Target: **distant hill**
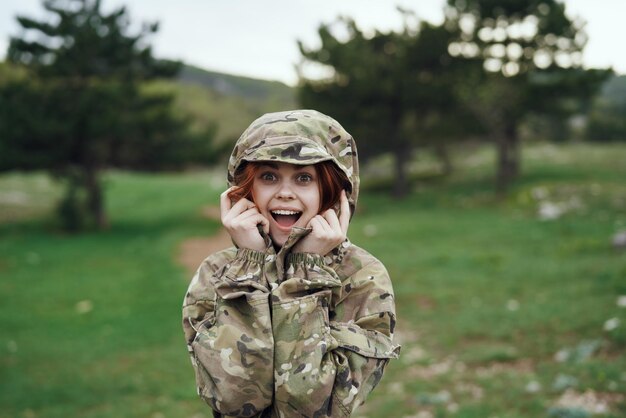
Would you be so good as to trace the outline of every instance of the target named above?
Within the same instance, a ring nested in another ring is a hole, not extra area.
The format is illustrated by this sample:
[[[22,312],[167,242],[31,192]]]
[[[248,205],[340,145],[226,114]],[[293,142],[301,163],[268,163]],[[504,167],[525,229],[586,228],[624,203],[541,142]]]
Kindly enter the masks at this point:
[[[275,99],[288,101],[293,100],[294,93],[292,88],[278,81],[270,81],[238,76],[211,71],[188,65],[185,65],[182,69],[178,76],[179,81],[184,84],[194,84],[209,88],[218,93],[229,96],[237,96],[250,99],[261,100]]]
[[[233,143],[250,123],[262,114],[269,112],[292,109],[297,107],[295,89],[277,81],[270,81],[219,73],[185,65],[182,69],[176,81],[168,81],[158,82],[157,87],[174,93],[176,97],[176,105],[181,114],[191,117],[193,127],[199,131],[205,130],[217,126],[217,141],[227,147],[229,143]]]
[[[296,93],[294,89],[280,82],[264,80],[219,73],[185,65],[175,80],[160,80],[147,83],[144,87],[147,91],[167,92],[175,95],[175,108],[181,116],[189,118],[192,129],[201,134],[214,129],[218,147],[229,151],[232,144],[252,121],[264,113],[297,108]],[[23,78],[27,75],[18,68],[0,60],[0,84],[9,80]]]

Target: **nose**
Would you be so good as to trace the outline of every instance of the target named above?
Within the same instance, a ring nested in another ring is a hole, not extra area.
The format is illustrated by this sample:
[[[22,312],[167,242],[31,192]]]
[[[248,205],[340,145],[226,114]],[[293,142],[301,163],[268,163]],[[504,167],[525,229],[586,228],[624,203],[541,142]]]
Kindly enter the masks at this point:
[[[291,200],[295,199],[295,195],[293,191],[288,182],[283,182],[278,190],[276,194],[277,199],[287,200]]]

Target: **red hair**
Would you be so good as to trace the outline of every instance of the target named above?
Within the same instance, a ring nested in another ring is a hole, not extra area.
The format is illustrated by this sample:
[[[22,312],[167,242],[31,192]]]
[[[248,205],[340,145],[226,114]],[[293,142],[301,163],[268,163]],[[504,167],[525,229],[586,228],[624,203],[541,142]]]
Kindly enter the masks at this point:
[[[320,197],[320,205],[319,214],[332,207],[339,202],[341,191],[345,188],[348,192],[351,188],[350,183],[346,175],[332,161],[324,161],[313,165],[316,171]],[[237,188],[228,193],[228,197],[234,201],[244,198],[253,201],[252,193],[252,189],[254,181],[263,162],[243,162],[235,174],[234,178],[234,182]]]

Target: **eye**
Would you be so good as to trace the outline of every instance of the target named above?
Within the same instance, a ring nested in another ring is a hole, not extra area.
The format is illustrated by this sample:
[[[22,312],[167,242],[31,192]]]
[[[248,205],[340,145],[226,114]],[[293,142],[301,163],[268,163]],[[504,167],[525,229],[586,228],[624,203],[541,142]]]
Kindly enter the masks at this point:
[[[313,176],[307,173],[301,173],[296,176],[296,181],[299,183],[309,183],[313,181]]]
[[[272,182],[277,180],[277,176],[272,172],[264,172],[260,174],[259,178],[264,181],[268,182]]]

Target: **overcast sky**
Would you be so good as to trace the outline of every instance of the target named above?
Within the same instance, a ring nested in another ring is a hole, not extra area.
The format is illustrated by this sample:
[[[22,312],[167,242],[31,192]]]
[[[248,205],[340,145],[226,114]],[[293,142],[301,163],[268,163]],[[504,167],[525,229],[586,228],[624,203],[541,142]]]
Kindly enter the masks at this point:
[[[401,20],[395,6],[400,5],[416,12],[417,16],[425,20],[437,23],[442,20],[442,9],[446,0],[204,0],[102,0],[105,10],[123,4],[127,5],[133,21],[160,21],[160,30],[152,41],[156,57],[178,59],[203,68],[257,78],[278,80],[294,85],[297,78],[294,68],[300,57],[296,42],[300,40],[311,47],[318,44],[317,29],[322,22],[330,22],[340,15],[352,16],[361,28],[387,30],[401,28]],[[583,56],[586,67],[602,68],[612,66],[619,74],[626,74],[626,55],[623,43],[626,39],[626,0],[566,0],[566,10],[571,17],[581,17],[587,21],[586,30],[590,38]],[[40,0],[0,0],[0,57],[4,56],[9,36],[19,34],[19,26],[15,19],[16,13],[36,18],[44,16]]]

